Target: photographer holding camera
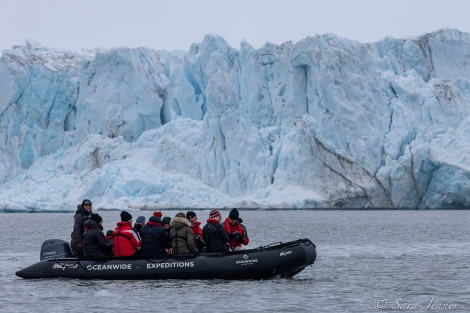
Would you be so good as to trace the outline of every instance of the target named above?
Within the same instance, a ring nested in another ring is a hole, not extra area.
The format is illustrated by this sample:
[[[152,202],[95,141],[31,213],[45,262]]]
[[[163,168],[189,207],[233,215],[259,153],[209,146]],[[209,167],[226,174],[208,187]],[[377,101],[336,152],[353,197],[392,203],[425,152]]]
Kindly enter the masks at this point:
[[[191,230],[193,234],[195,243],[196,244],[196,248],[200,251],[206,247],[206,244],[203,239],[203,234],[202,230],[200,226],[201,222],[197,221],[197,216],[195,212],[193,211],[189,211],[185,214],[187,219],[191,224]]]
[[[229,217],[225,219],[224,228],[230,238],[229,243],[230,249],[233,251],[237,251],[242,250],[242,245],[247,245],[249,242],[249,240],[245,226],[240,222],[239,214],[238,209],[234,208],[229,212]]]

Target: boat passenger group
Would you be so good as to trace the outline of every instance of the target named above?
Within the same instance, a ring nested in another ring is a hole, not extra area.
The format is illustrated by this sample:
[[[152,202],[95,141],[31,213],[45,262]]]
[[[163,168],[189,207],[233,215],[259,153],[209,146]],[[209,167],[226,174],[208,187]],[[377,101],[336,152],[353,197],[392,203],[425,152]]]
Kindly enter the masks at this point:
[[[228,218],[222,223],[222,216],[218,210],[211,210],[205,226],[201,229],[196,213],[192,210],[185,213],[177,213],[174,218],[162,217],[162,213],[158,211],[154,212],[147,222],[145,216],[140,216],[136,219],[136,223],[132,226],[133,216],[125,210],[120,213],[121,221],[116,224],[115,230],[108,230],[105,236],[103,232],[102,217],[98,214],[92,212],[92,202],[86,198],[81,204],[77,206],[71,238],[71,246],[74,257],[102,257],[113,256],[118,257],[138,255],[148,256],[162,254],[173,254],[190,253],[197,254],[202,251],[213,252],[227,252],[241,250],[243,245],[247,245],[249,241],[246,228],[242,223],[238,210],[235,208],[230,211]]]

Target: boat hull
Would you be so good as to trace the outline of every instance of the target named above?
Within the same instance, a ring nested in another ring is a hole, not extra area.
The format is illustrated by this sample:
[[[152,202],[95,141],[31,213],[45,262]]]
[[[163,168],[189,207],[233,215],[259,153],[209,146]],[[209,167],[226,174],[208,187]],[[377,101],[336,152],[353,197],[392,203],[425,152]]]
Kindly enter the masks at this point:
[[[203,252],[196,256],[192,255],[165,255],[149,258],[138,257],[93,259],[61,258],[46,259],[18,271],[16,275],[25,279],[46,278],[57,278],[61,277],[85,279],[187,279],[264,279],[276,277],[292,277],[314,262],[316,258],[316,247],[309,239],[300,239],[299,240],[224,254],[220,253],[207,253]]]

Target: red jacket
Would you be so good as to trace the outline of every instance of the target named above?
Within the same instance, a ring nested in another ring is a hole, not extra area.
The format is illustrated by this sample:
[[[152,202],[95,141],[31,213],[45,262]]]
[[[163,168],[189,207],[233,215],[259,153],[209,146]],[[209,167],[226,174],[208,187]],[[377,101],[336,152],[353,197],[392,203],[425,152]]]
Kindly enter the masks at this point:
[[[238,223],[234,225],[231,225],[228,218],[226,218],[224,224],[224,228],[230,238],[230,234],[235,231],[240,233],[243,237],[243,242],[239,242],[236,238],[231,238],[228,243],[229,243],[229,246],[233,248],[239,246],[243,245],[247,245],[249,242],[249,238],[247,237],[247,233],[245,227],[241,225],[243,224]]]
[[[133,231],[132,226],[129,222],[122,221],[117,223],[117,225],[113,232],[113,246],[114,256],[118,257],[123,256],[131,256],[135,254],[142,244],[141,240],[140,235]]]
[[[193,234],[194,235],[198,234],[201,238],[203,238],[203,234],[202,230],[200,226],[201,222],[198,221],[194,224],[196,225],[191,226],[191,230]]]
[[[190,226],[192,234],[195,236],[195,235],[199,235],[200,239],[204,240],[203,239],[203,234],[202,230],[200,226],[201,222],[197,221],[195,224],[195,225]],[[198,250],[202,248],[198,243],[199,242],[195,241],[196,247]]]

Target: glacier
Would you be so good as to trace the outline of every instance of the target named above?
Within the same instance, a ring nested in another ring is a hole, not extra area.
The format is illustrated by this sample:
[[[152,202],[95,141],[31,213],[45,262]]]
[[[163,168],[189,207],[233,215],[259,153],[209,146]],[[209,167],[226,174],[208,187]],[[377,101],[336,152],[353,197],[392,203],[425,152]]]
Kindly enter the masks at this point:
[[[32,41],[3,51],[0,60],[0,211],[73,211],[83,198],[91,198],[95,207],[119,209],[225,208],[338,209],[462,209],[470,207],[470,34],[454,29],[443,29],[417,37],[400,39],[389,37],[374,43],[362,43],[330,34],[310,36],[296,43],[288,42],[278,45],[267,43],[257,50],[244,40],[237,51],[217,34],[207,34],[200,43],[193,43],[188,51],[158,51],[143,47],[67,51],[51,49]]]

